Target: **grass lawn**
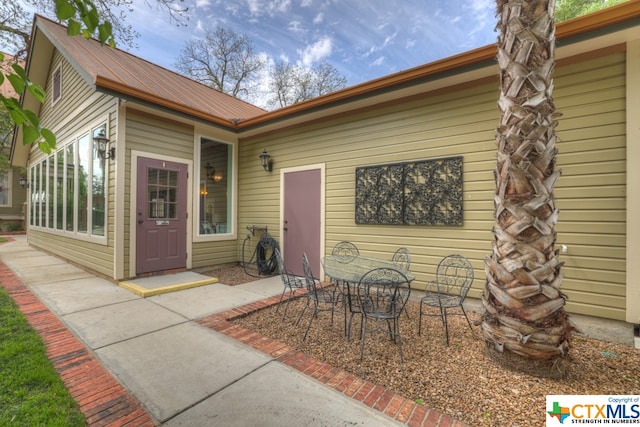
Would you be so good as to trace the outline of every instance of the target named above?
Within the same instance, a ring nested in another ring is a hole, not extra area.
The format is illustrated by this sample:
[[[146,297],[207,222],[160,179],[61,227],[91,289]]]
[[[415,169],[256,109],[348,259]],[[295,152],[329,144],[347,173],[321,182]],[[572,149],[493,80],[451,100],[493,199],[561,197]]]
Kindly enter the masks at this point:
[[[38,335],[28,324],[26,320],[13,301],[2,287],[0,287],[0,425],[33,426],[85,426],[85,419],[76,402],[71,396],[47,357],[44,344]]]

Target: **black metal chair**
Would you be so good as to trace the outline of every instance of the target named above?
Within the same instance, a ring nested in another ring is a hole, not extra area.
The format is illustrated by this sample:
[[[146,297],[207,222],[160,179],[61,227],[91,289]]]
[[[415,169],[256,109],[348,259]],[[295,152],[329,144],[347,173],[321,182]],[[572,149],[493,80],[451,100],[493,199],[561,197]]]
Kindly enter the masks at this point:
[[[345,333],[348,342],[350,333],[351,318],[347,324],[347,307],[349,307],[351,311],[351,317],[353,319],[352,302],[349,298],[348,288],[349,284],[341,281],[335,281],[336,293],[336,303],[342,303],[344,315],[344,325]],[[338,262],[345,263],[349,263],[359,256],[359,251],[355,244],[348,241],[341,241],[334,246],[331,254]]]
[[[286,270],[282,256],[278,248],[274,248],[274,256],[276,257],[279,271],[284,288],[279,301],[276,307],[276,313],[277,313],[285,295],[288,290],[289,294],[286,301],[282,320],[285,319],[289,303],[294,294],[297,289],[303,289],[305,285],[304,281],[298,277],[290,273]]]
[[[365,341],[367,335],[373,335],[379,332],[388,333],[390,338],[398,344],[401,362],[404,362],[399,324],[399,317],[405,308],[411,292],[410,282],[404,274],[398,270],[390,268],[376,268],[366,273],[361,279],[357,287],[357,297],[362,314],[361,351],[360,360],[363,359]]]
[[[392,262],[401,269],[406,271],[410,270],[411,261],[410,254],[408,249],[404,247],[397,249],[392,258]],[[409,317],[409,313],[407,309],[405,309],[405,313],[408,319]]]
[[[357,247],[353,243],[346,241],[342,241],[337,243],[332,250],[332,254],[338,261],[343,262],[350,262],[358,256],[359,256],[359,251]]]
[[[399,267],[404,270],[409,271],[411,262],[409,250],[404,247],[397,249],[392,258],[392,262]]]
[[[318,280],[314,277],[306,253],[303,253],[303,267],[305,278],[305,282],[307,290],[307,302],[296,323],[298,324],[309,306],[313,303],[313,312],[309,320],[303,339],[305,341],[313,320],[315,318],[317,318],[318,312],[325,311],[331,311],[331,324],[333,324],[334,310],[336,304],[335,295],[335,289],[331,288],[325,288],[318,286],[319,284]]]
[[[461,313],[455,313],[465,317],[470,329],[473,331],[470,321],[463,306],[464,301],[474,280],[474,270],[470,262],[464,256],[457,254],[452,254],[442,259],[439,263],[436,270],[436,280],[427,284],[426,295],[421,299],[418,334],[421,335],[421,322],[423,316],[440,316],[445,329],[447,347],[449,344],[449,339],[447,318],[448,310],[457,308],[461,309]],[[435,307],[439,310],[438,314],[423,313],[423,306]]]

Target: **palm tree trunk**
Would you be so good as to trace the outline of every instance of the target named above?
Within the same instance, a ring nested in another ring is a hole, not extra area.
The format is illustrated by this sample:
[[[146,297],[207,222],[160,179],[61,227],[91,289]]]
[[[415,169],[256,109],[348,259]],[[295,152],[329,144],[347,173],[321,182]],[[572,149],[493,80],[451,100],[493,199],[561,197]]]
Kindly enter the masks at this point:
[[[498,43],[501,91],[499,101],[501,118],[497,132],[497,166],[495,171],[496,189],[494,198],[495,216],[493,252],[485,261],[486,283],[482,299],[486,311],[483,318],[482,331],[489,355],[504,366],[542,376],[563,376],[564,372],[562,361],[567,354],[573,329],[564,310],[566,296],[561,293],[562,273],[558,253],[554,248],[556,237],[555,226],[558,214],[552,190],[561,172],[556,169],[556,128],[558,118],[552,98],[555,42],[553,12],[555,0],[497,0],[500,32]]]

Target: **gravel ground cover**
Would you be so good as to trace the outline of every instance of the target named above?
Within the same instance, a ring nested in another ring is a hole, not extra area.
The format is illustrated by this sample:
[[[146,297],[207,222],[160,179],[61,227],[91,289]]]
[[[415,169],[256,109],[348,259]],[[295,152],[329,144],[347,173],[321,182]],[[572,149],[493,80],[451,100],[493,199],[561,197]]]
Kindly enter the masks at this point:
[[[285,322],[273,308],[262,310],[235,321],[239,325],[285,343],[331,365],[383,386],[417,402],[451,416],[471,426],[545,426],[546,394],[575,394],[582,395],[605,394],[640,395],[640,351],[628,346],[575,336],[567,365],[567,377],[561,380],[538,378],[508,370],[497,365],[485,355],[484,344],[479,335],[480,313],[470,312],[469,316],[474,325],[472,332],[461,315],[449,317],[450,345],[446,346],[444,329],[438,317],[424,317],[422,336],[417,335],[419,304],[415,301],[408,302],[409,318],[403,316],[400,323],[405,363],[401,363],[397,345],[381,334],[366,337],[364,359],[360,361],[359,319],[354,318],[351,343],[347,343],[344,336],[342,309],[339,305],[332,325],[329,313],[321,313],[313,323],[306,341],[301,341],[310,315],[309,310],[296,326],[296,322],[306,302],[305,296],[292,301]],[[243,274],[242,267],[230,266],[217,272],[221,283],[235,285],[259,278]]]
[[[422,336],[417,335],[419,305],[414,299],[408,303],[409,319],[403,316],[400,323],[405,363],[401,363],[397,345],[381,334],[366,337],[364,359],[360,361],[359,319],[354,317],[351,342],[347,343],[344,336],[344,318],[341,305],[336,310],[333,325],[330,320],[330,313],[320,313],[318,319],[314,320],[306,341],[301,341],[310,316],[308,310],[298,325],[296,322],[306,302],[306,296],[291,301],[286,319],[282,321],[281,310],[278,315],[273,308],[258,311],[235,321],[239,325],[285,343],[333,366],[385,387],[417,402],[451,416],[471,426],[545,426],[546,406],[546,394],[575,394],[582,395],[605,394],[640,395],[640,351],[629,346],[575,336],[567,365],[567,377],[561,380],[538,378],[508,370],[497,365],[485,354],[484,343],[480,338],[480,313],[468,312],[474,328],[472,332],[462,316],[449,316],[450,346],[446,346],[444,329],[438,317],[424,317]],[[226,265],[202,272],[219,278],[220,282],[232,286],[260,279],[259,275],[249,269],[249,274],[239,265]]]

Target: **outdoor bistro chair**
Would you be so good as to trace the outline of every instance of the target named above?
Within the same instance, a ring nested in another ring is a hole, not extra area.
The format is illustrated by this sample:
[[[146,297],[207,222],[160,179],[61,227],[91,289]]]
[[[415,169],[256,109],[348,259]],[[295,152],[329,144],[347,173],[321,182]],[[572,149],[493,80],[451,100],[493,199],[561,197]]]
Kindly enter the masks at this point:
[[[309,306],[313,303],[313,312],[311,316],[302,341],[305,341],[314,318],[317,318],[318,312],[323,311],[331,311],[331,323],[333,326],[334,309],[336,304],[335,295],[335,289],[332,288],[320,287],[317,279],[313,275],[306,253],[303,253],[303,267],[307,292],[307,302],[296,323],[298,324]]]
[[[360,255],[356,245],[348,241],[341,241],[334,246],[331,254],[337,261],[345,264],[351,262]],[[352,301],[349,301],[350,295],[347,287],[350,284],[339,281],[335,281],[337,303],[338,302],[342,303],[344,314],[344,328],[348,341],[349,338],[351,320],[347,326],[347,306],[352,307]],[[353,313],[352,311],[351,317],[353,317]]]
[[[409,271],[411,262],[409,250],[405,247],[397,249],[392,257],[392,261],[395,265],[404,270]],[[407,309],[405,309],[405,313],[408,319],[409,317],[409,313]]]
[[[404,247],[397,249],[392,258],[392,262],[399,267],[409,272],[411,262],[409,250]]]
[[[463,303],[468,293],[474,279],[474,271],[472,265],[463,255],[453,254],[442,259],[439,263],[436,270],[436,281],[427,283],[426,294],[421,300],[419,322],[418,335],[421,335],[421,326],[422,316],[440,316],[445,329],[447,347],[449,344],[449,339],[447,319],[447,310],[452,309],[460,308],[463,313],[456,313],[464,315],[471,330],[473,331],[471,324],[463,306]],[[423,306],[439,308],[439,313],[435,314],[423,313]]]
[[[289,294],[285,304],[282,320],[285,319],[289,303],[292,297],[297,289],[303,289],[305,285],[304,281],[292,274],[291,274],[286,270],[282,256],[278,248],[274,248],[274,254],[277,260],[278,268],[284,288],[279,301],[276,307],[276,313],[277,313],[287,290]]]
[[[363,359],[365,341],[367,335],[373,335],[379,332],[388,333],[390,338],[398,344],[401,362],[404,362],[399,324],[399,317],[405,308],[411,292],[410,282],[404,274],[396,269],[383,267],[374,269],[366,273],[361,279],[357,286],[357,293],[358,303],[362,312],[361,347],[360,361]]]

